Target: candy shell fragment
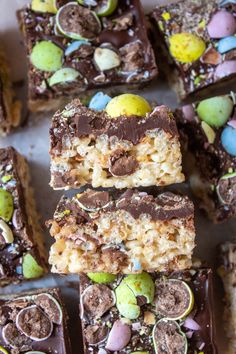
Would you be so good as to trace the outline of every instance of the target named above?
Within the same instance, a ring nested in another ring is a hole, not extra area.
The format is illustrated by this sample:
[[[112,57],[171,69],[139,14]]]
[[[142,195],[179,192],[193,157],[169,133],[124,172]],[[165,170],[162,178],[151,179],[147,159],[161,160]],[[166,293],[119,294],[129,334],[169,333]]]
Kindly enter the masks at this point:
[[[76,70],[72,68],[62,68],[55,72],[48,80],[49,86],[53,86],[57,84],[65,84],[69,82],[75,81],[80,75],[80,73]]]
[[[13,202],[13,198],[11,194],[7,191],[3,189],[0,189],[0,217],[7,222],[11,220],[13,213],[14,209]]]
[[[42,267],[38,264],[31,254],[27,254],[23,256],[23,260],[22,264],[23,272],[24,277],[27,279],[37,278],[43,275],[44,271]]]
[[[96,65],[100,71],[105,71],[113,69],[119,66],[120,66],[121,61],[119,55],[114,51],[108,48],[103,48],[99,47],[101,48],[96,48],[94,52],[94,61]]]
[[[32,0],[31,5],[31,9],[36,12],[49,13],[55,14],[57,13],[56,0]]]

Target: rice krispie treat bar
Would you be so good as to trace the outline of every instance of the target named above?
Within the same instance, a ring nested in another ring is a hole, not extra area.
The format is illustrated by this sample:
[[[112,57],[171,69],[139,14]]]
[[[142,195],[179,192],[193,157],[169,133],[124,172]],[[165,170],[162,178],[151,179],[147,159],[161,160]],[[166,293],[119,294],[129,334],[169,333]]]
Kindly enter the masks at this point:
[[[9,68],[4,54],[0,48],[0,135],[5,135],[10,132],[12,128],[16,127],[20,124],[21,120],[21,105],[20,101],[15,100],[14,95],[12,88],[12,84],[10,78]]]
[[[208,269],[192,269],[181,272],[169,273],[144,273],[136,275],[116,276],[109,274],[92,274],[81,276],[80,287],[80,304],[85,354],[106,354],[112,352],[123,354],[133,353],[154,354],[160,353],[177,354],[217,354],[215,345],[213,315],[212,290],[212,272]]]
[[[19,282],[25,279],[30,279],[39,277],[43,275],[47,269],[46,262],[47,255],[45,250],[40,226],[38,220],[32,191],[29,185],[29,174],[26,160],[13,148],[9,147],[10,148],[0,149],[0,286]]]
[[[52,266],[52,271],[56,273],[106,272],[115,273],[139,273],[143,271],[164,271],[181,270],[191,267],[191,257],[195,243],[194,214],[193,203],[186,197],[167,192],[154,197],[143,192],[129,190],[115,198],[107,192],[87,190],[81,194],[78,194],[71,198],[63,197],[59,203],[53,219],[48,222],[51,235],[56,241],[51,247],[49,262]]]
[[[139,0],[105,0],[91,1],[49,0],[45,1],[39,0],[32,0],[28,7],[24,8],[18,12],[19,23],[23,34],[28,56],[29,106],[30,111],[45,111],[58,109],[82,92],[95,89],[121,85],[137,87],[152,80],[158,74],[154,54],[147,35],[145,16]]]
[[[158,46],[158,57],[162,51],[163,61],[163,67],[169,80],[181,99],[190,98],[202,98],[208,94],[213,94],[208,90],[219,88],[225,83],[234,83],[236,76],[236,41],[235,37],[236,31],[236,6],[235,1],[221,0],[197,0],[182,0],[177,2],[158,7],[150,14],[153,24],[153,30],[155,33],[155,42]]]
[[[50,153],[51,157],[51,186],[55,189],[63,189],[78,188],[88,184],[95,188],[99,187],[130,188],[144,186],[163,186],[181,182],[185,179],[182,170],[182,159],[179,141],[179,137],[174,117],[169,109],[165,106],[158,106],[152,109],[147,101],[138,95],[125,94],[111,98],[99,92],[91,101],[88,108],[82,104],[80,100],[76,99],[66,106],[64,110],[55,113],[50,131],[51,143]]]
[[[236,290],[235,286],[236,278],[236,241],[231,242],[227,242],[220,247],[221,251],[221,264],[218,270],[220,276],[224,285],[225,295],[225,309],[224,314],[225,328],[226,334],[228,338],[227,349],[226,354],[236,354]]]
[[[70,354],[71,350],[67,327],[67,314],[59,291],[59,289],[41,289],[40,290],[12,295],[0,295],[0,349],[1,353],[6,354],[10,353],[13,354],[25,353],[32,354]]]
[[[183,106],[183,108],[176,111],[177,124],[181,135],[186,145],[186,150],[191,152],[193,156],[193,160],[186,170],[186,175],[189,174],[191,188],[200,202],[199,207],[205,211],[214,222],[221,222],[236,216],[236,109],[236,95],[232,93],[229,95],[219,96],[204,100],[196,104]],[[184,159],[188,162],[191,161],[188,153]]]

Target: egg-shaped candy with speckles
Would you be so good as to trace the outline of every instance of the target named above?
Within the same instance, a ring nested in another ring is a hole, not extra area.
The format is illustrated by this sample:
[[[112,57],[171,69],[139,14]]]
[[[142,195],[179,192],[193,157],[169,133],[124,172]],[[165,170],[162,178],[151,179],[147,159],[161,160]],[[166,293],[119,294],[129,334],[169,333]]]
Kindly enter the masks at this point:
[[[228,127],[225,127],[221,135],[221,141],[224,148],[227,152],[229,154],[236,157],[236,129],[230,126],[226,126]]]
[[[236,74],[236,60],[227,60],[217,66],[214,74],[214,78],[217,80],[231,75],[234,74]]]
[[[211,38],[223,38],[229,36],[234,35],[236,31],[236,21],[233,15],[229,12],[225,10],[220,10],[214,14],[207,26],[208,33]]]
[[[236,48],[236,36],[229,36],[222,39],[218,42],[218,44],[217,48],[220,53],[223,54],[231,50]]]
[[[195,34],[189,33],[176,33],[178,34],[173,34],[169,39],[170,47],[170,51],[173,57],[178,61],[184,63],[191,63],[197,60],[201,57],[204,52],[206,48],[205,41],[204,43],[203,39]]]

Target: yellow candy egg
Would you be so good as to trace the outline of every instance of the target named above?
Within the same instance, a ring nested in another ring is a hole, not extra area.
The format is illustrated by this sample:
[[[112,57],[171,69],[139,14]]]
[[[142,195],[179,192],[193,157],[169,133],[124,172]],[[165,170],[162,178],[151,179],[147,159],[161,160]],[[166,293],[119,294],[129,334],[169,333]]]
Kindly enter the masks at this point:
[[[169,39],[170,45],[170,51],[173,57],[180,62],[185,63],[191,63],[195,61],[201,57],[204,52],[206,48],[205,42],[198,36],[194,34],[188,33],[180,33],[172,35]]]
[[[122,115],[130,116],[134,115],[139,116],[145,116],[147,112],[151,112],[151,107],[147,101],[142,97],[137,95],[131,94],[123,94],[113,98],[108,104],[106,107],[106,111],[109,116],[113,118],[118,117]]]
[[[56,0],[32,0],[31,7],[32,10],[36,12],[51,13],[55,14],[57,13]]]

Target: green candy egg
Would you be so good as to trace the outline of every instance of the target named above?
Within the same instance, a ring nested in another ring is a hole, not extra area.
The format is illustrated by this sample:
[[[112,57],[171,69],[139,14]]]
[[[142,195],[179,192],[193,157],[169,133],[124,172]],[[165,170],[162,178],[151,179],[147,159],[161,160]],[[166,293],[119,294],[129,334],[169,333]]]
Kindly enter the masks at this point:
[[[137,300],[136,297],[132,291],[127,285],[122,282],[116,289],[115,291],[116,297],[116,303],[118,310],[123,317],[130,319],[135,319],[139,317],[140,313],[140,308],[137,304]]]
[[[63,59],[63,55],[64,53],[62,49],[53,43],[49,41],[42,41],[40,42],[39,42],[33,47],[32,52],[30,58],[33,65],[38,69],[44,71],[53,72],[59,70],[62,66]]]
[[[7,222],[8,222],[11,220],[14,209],[13,202],[13,198],[11,194],[7,191],[3,189],[0,189],[0,217]]]
[[[57,13],[56,0],[32,0],[31,7],[32,10],[37,12],[48,13],[56,14]]]
[[[49,86],[53,86],[57,84],[66,84],[64,83],[75,81],[80,75],[80,73],[76,70],[72,68],[62,68],[55,72],[48,80]]]
[[[4,347],[0,346],[0,354],[9,354],[9,353]]]
[[[144,273],[140,274],[131,274],[126,277],[125,276],[124,282],[133,292],[135,296],[142,296],[146,297],[147,301],[147,303],[151,303],[152,302],[154,298],[155,286],[153,281],[151,277],[148,273]]]
[[[155,285],[150,275],[146,273],[140,274],[134,274],[126,276],[120,284],[115,290],[116,294],[117,303],[117,307],[121,315],[129,319],[135,319],[139,317],[140,313],[140,306],[138,306],[137,297],[140,296],[144,296],[149,304],[152,302],[154,298]]]
[[[109,283],[113,282],[116,278],[116,276],[112,274],[108,273],[88,273],[87,275],[93,282],[102,284]]]
[[[95,12],[96,12],[98,16],[110,16],[116,9],[118,4],[118,0],[109,0],[103,1],[101,5],[97,5],[97,2],[92,0],[76,0],[80,3],[79,4],[86,6],[91,6],[95,7]]]
[[[197,108],[197,112],[200,119],[206,122],[210,126],[218,128],[224,125],[229,119],[232,113],[233,109],[233,101],[228,97],[230,96],[217,96],[219,97],[215,97],[204,100],[200,102]]]
[[[23,276],[27,279],[37,278],[42,276],[44,274],[44,270],[43,269],[37,262],[31,254],[27,254],[23,256],[22,269],[23,267]]]

